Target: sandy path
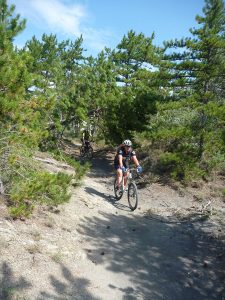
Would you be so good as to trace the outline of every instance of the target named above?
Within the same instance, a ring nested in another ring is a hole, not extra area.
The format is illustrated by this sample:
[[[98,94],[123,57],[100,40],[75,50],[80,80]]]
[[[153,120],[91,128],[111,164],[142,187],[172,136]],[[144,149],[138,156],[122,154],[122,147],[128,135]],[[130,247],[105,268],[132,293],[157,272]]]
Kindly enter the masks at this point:
[[[140,206],[135,212],[130,212],[125,196],[118,202],[114,201],[112,188],[113,176],[111,164],[111,156],[104,156],[100,153],[93,161],[93,169],[87,174],[81,187],[74,189],[71,201],[53,212],[41,210],[31,219],[24,222],[18,221],[12,222],[6,218],[5,206],[1,204],[2,217],[0,219],[0,257],[1,267],[0,290],[0,299],[102,299],[106,300],[111,299],[119,300],[126,299],[166,299],[170,300],[189,299],[193,300],[210,299],[225,299],[224,248],[224,223],[219,224],[217,219],[202,222],[193,215],[191,220],[181,220],[175,216],[171,212],[178,207],[184,211],[192,205],[193,199],[186,198],[168,187],[155,184],[150,188],[140,190]],[[148,209],[152,211],[150,215],[144,214]]]

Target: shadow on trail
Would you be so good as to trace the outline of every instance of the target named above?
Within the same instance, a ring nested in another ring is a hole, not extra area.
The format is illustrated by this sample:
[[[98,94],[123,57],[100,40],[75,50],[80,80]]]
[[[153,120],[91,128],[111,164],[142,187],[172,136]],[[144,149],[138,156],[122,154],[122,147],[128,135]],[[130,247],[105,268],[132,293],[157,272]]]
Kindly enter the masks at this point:
[[[18,298],[14,298],[18,300],[22,293],[24,293],[30,286],[31,288],[31,283],[30,283],[22,276],[18,279],[15,278],[13,271],[9,264],[7,262],[3,262],[1,266],[0,283],[0,300],[9,300],[14,299],[13,297],[18,297]]]
[[[64,265],[60,263],[59,265],[60,265],[62,275],[60,280],[58,279],[53,275],[50,276],[50,280],[51,284],[54,289],[55,293],[51,293],[48,291],[42,291],[37,299],[38,300],[60,300],[71,299],[71,300],[75,299],[100,300],[100,298],[97,298],[92,295],[87,289],[89,285],[89,280],[85,279],[86,278],[81,278],[74,276],[68,268]]]
[[[224,243],[220,240],[214,239],[203,231],[200,226],[193,224],[175,222],[171,224],[164,220],[149,219],[145,217],[136,215],[118,215],[106,213],[100,213],[99,217],[85,217],[80,224],[79,232],[91,242],[92,251],[88,251],[89,259],[96,264],[103,264],[110,271],[129,278],[130,285],[126,286],[118,286],[113,282],[109,283],[108,287],[112,290],[112,294],[117,289],[123,293],[123,299],[153,299],[180,300],[178,299],[191,300],[202,300],[223,299],[225,296],[224,284],[225,276],[225,257],[220,255],[224,252]],[[155,214],[155,218],[159,217]]]
[[[128,201],[126,205],[122,203],[121,204],[121,199],[120,201],[116,200],[113,194],[111,193],[112,194],[107,193],[103,193],[91,187],[86,187],[84,188],[87,193],[91,195],[95,195],[102,198],[109,203],[119,210],[127,211],[129,212],[131,211],[129,207],[128,203]],[[122,196],[124,197],[128,196],[126,195]]]
[[[128,202],[123,200],[123,203],[121,202],[122,200],[116,200],[115,197],[111,197],[111,199],[109,201],[113,206],[119,210],[124,211],[131,212],[131,210],[128,204]],[[124,204],[125,203],[127,204]]]
[[[91,171],[89,175],[91,177],[110,177],[114,174],[115,174],[113,163],[113,156],[111,152],[106,150],[99,150],[95,152],[92,160],[91,161],[92,167]]]
[[[39,300],[57,300],[74,299],[101,300],[93,296],[87,289],[89,285],[89,281],[86,279],[77,277],[73,275],[69,269],[64,264],[59,264],[61,269],[61,273],[60,279],[53,275],[49,276],[49,279],[54,291],[49,293],[49,290],[41,291],[36,299]],[[7,262],[3,262],[1,266],[0,285],[0,300],[25,299],[31,299],[26,296],[27,291],[31,288],[32,290],[32,284],[29,282],[22,276],[16,279],[12,269]]]
[[[91,187],[86,187],[84,188],[87,193],[91,195],[95,195],[104,199],[108,201],[109,195],[101,192]]]

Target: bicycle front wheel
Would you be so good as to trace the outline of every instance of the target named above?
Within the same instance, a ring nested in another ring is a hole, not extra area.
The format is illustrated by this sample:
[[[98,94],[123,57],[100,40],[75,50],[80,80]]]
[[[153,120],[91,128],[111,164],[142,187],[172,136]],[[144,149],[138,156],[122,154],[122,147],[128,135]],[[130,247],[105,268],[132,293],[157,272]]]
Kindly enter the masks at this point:
[[[128,187],[128,203],[131,210],[133,211],[137,208],[138,202],[138,192],[136,184],[133,182],[131,182]]]
[[[117,187],[117,178],[115,178],[114,183],[114,192],[116,200],[120,200],[122,198],[123,194],[123,192],[119,189]]]
[[[89,159],[93,158],[93,148],[90,146],[87,151],[87,156]]]
[[[80,148],[80,156],[83,157],[84,157],[85,153],[85,148],[86,147],[82,146]]]

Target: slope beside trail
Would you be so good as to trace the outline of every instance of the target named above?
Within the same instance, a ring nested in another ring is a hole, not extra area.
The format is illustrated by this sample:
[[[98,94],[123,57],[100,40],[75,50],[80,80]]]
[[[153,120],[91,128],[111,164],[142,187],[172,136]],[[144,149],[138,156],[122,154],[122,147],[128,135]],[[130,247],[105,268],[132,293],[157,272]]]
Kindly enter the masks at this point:
[[[115,299],[178,300],[225,299],[225,280],[224,265],[225,260],[224,243],[224,220],[221,216],[224,212],[223,204],[216,215],[209,218],[197,213],[195,199],[189,195],[183,195],[168,186],[155,183],[139,190],[140,198],[140,203],[137,211],[131,212],[128,206],[126,195],[116,203],[113,196],[113,178],[112,156],[110,152],[98,151],[95,155],[92,168],[85,177],[81,186],[73,189],[70,202],[56,209],[48,210],[40,207],[31,219],[24,221],[13,221],[7,217],[7,212],[4,203],[0,202],[0,299],[36,299],[43,300],[52,299],[56,300],[71,299]]]

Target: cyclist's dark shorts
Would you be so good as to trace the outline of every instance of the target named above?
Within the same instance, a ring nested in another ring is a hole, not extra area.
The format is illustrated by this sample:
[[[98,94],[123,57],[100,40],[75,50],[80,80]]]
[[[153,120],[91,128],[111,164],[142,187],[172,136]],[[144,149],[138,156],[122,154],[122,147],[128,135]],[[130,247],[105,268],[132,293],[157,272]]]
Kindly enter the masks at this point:
[[[119,163],[115,161],[114,163],[114,167],[116,171],[117,170],[120,168]],[[129,163],[125,161],[123,161],[123,165],[125,168],[129,168]]]
[[[118,163],[116,162],[115,161],[114,166],[115,170],[118,170],[120,167]]]

